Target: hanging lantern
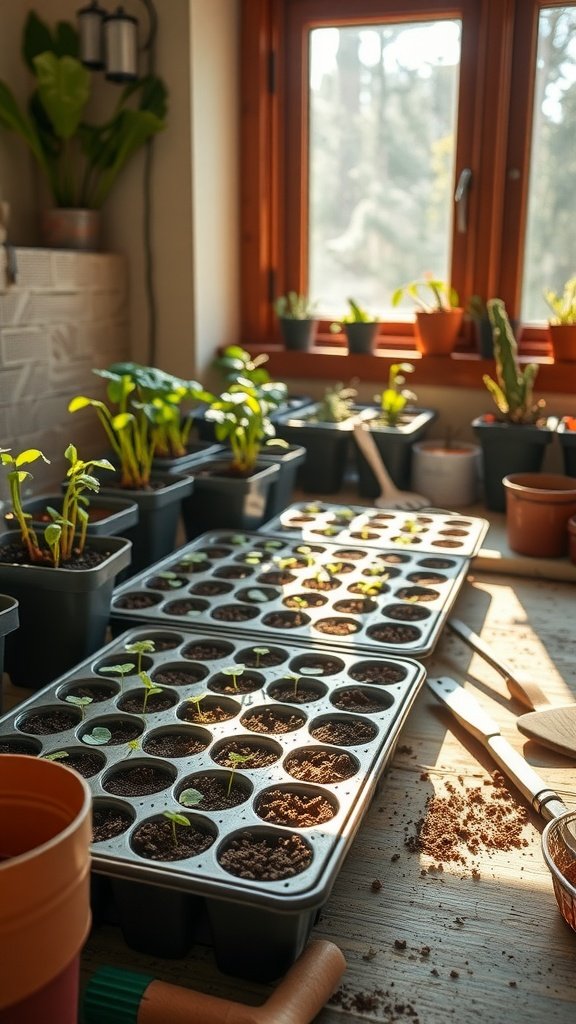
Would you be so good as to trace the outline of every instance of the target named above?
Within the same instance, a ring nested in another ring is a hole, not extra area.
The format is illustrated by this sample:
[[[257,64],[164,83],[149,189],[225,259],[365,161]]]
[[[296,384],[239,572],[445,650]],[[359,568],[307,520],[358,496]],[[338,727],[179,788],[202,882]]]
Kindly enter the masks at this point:
[[[138,22],[136,18],[126,13],[123,8],[119,7],[114,14],[104,17],[104,41],[106,78],[113,82],[128,82],[137,79],[137,61],[138,53],[137,34]]]
[[[104,68],[103,23],[107,12],[98,5],[97,0],[93,0],[90,5],[77,11],[77,18],[79,37],[80,60],[84,65],[92,70],[100,70]]]

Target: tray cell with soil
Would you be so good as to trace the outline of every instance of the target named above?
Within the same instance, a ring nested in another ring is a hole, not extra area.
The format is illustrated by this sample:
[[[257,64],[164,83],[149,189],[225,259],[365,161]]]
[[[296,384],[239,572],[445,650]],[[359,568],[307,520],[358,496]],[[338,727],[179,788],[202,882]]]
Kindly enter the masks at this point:
[[[92,889],[95,927],[119,925],[128,946],[153,956],[185,956],[197,937],[197,921],[202,911],[207,917],[219,969],[264,982],[282,975],[302,950],[372,797],[374,787],[392,755],[403,724],[424,681],[424,668],[415,660],[390,654],[371,657],[350,645],[334,650],[328,642],[275,642],[246,627],[226,630],[223,624],[150,622],[123,631],[97,653],[0,719],[0,752],[23,743],[28,753],[41,757],[65,755],[84,774],[93,796]],[[145,710],[143,676],[171,697],[165,710]],[[365,675],[367,663],[378,667],[378,686],[353,678]],[[258,685],[247,692],[234,691],[234,679]],[[215,693],[208,684],[220,678],[230,689]],[[92,689],[105,688],[100,701],[88,699]],[[137,708],[130,714],[119,707],[132,700]]]
[[[118,709],[129,714],[144,715],[155,715],[169,709],[178,703],[179,697],[175,691],[154,686],[148,689],[143,687],[132,689],[117,700]]]
[[[15,735],[12,736],[8,735],[0,737],[0,754],[22,754],[32,756],[38,756],[42,750],[41,742]]]
[[[244,666],[236,663],[211,677],[208,683],[208,689],[213,692],[230,695],[252,693],[262,688],[264,681],[264,676],[260,673],[251,670],[247,671]]]
[[[380,653],[387,645],[393,653],[400,642],[409,656],[425,657],[433,651],[451,607],[466,577],[470,559],[455,555],[446,559],[411,549],[414,537],[420,542],[427,533],[408,532],[432,530],[433,515],[425,517],[430,526],[417,521],[403,525],[406,551],[329,543],[303,543],[287,538],[268,537],[277,545],[273,550],[258,549],[263,534],[239,534],[231,558],[229,546],[222,543],[222,530],[204,534],[178,552],[178,560],[195,553],[197,546],[212,553],[206,574],[197,575],[196,585],[218,582],[223,573],[229,575],[227,594],[211,593],[202,598],[175,598],[153,588],[154,582],[173,573],[173,555],[116,588],[112,604],[112,627],[116,633],[133,621],[176,626],[186,619],[186,630],[212,629],[217,624],[222,638],[229,632],[248,628],[256,646],[278,645],[286,635],[310,645],[347,649],[352,636],[357,650],[367,653]],[[150,609],[126,609],[121,599],[130,590],[147,588],[161,600]],[[419,623],[418,630],[398,638],[392,630],[380,630],[382,619],[392,624],[399,621]],[[423,573],[423,581],[442,573],[442,585],[426,586],[415,581],[415,573]],[[188,612],[188,601],[200,601],[204,607]],[[242,576],[245,570],[257,570],[255,578],[248,581]]]

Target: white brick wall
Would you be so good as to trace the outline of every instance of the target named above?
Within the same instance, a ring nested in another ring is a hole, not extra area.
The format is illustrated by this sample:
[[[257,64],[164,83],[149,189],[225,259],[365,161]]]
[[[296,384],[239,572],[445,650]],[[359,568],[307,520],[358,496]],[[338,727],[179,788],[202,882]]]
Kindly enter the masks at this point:
[[[0,246],[0,448],[10,448],[14,455],[29,447],[39,447],[50,460],[50,467],[38,462],[31,467],[34,479],[26,485],[25,492],[37,495],[59,488],[66,464],[62,454],[69,443],[74,443],[82,457],[92,457],[104,453],[106,441],[93,409],[71,414],[67,410],[69,399],[79,394],[103,398],[105,385],[91,370],[104,368],[114,361],[128,358],[127,268],[124,258],[118,255],[20,248],[16,249],[17,281],[12,285],[6,283],[6,252]],[[7,489],[3,473],[0,482],[0,500],[6,499]]]

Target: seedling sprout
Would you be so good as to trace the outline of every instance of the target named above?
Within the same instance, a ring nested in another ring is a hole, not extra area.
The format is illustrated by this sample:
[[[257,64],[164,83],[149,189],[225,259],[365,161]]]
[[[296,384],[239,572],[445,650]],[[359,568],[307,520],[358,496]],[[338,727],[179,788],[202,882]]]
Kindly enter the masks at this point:
[[[142,714],[146,714],[147,704],[150,696],[162,692],[163,687],[155,684],[147,673],[143,671],[139,673],[139,677],[145,690],[144,695],[142,711]]]
[[[234,775],[239,765],[248,761],[251,759],[252,755],[241,755],[231,751],[228,755],[228,760],[231,764],[231,770],[226,795],[229,796],[231,791]]]
[[[84,719],[85,709],[88,706],[93,702],[93,698],[88,696],[80,697],[73,695],[68,695],[65,699],[66,702],[76,707],[80,708],[82,721]]]
[[[242,675],[245,669],[245,664],[239,664],[222,669],[222,674],[232,677],[234,690],[238,692],[238,684],[237,680],[240,675]]]
[[[120,692],[123,693],[123,687],[124,677],[130,673],[135,669],[135,665],[132,663],[125,663],[112,666],[106,666],[99,670],[104,674],[116,674],[120,676]]]
[[[137,654],[137,663],[136,670],[139,676],[142,670],[142,658],[144,653],[151,653],[155,651],[155,643],[151,640],[141,640],[125,645],[125,649],[127,653],[133,654]]]
[[[204,799],[203,794],[193,788],[189,788],[184,790],[183,790],[179,797],[179,802],[187,807],[195,807]]]
[[[63,760],[69,757],[68,752],[60,750],[42,756],[42,759],[49,761],[58,761]]]
[[[107,727],[94,727],[91,733],[85,733],[82,737],[83,742],[89,745],[105,745],[112,739],[112,733]]]
[[[201,702],[206,696],[206,694],[200,694],[202,695],[192,696],[188,698],[188,702],[192,703],[196,708],[196,714],[199,722],[203,722],[206,720],[201,708]]]
[[[164,811],[163,816],[167,818],[171,822],[172,828],[172,833],[174,846],[178,847],[178,840],[176,828],[176,824],[185,827],[190,827],[190,821],[186,816],[176,812]]]
[[[269,649],[265,647],[253,647],[253,652],[256,656],[256,663],[255,667],[258,668],[260,667],[260,659],[269,653]]]
[[[298,685],[301,678],[301,675],[297,673],[288,673],[286,678],[292,680],[294,684],[293,694],[295,698],[297,695]]]
[[[128,753],[127,751],[126,757],[128,757],[136,750],[140,749],[140,741],[136,738],[131,740],[127,741]]]

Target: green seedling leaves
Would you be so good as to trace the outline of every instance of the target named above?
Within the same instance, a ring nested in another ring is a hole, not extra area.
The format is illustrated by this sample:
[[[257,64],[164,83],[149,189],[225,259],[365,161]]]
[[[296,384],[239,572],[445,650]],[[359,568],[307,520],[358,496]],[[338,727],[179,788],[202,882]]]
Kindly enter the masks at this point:
[[[89,733],[85,733],[82,737],[83,742],[89,745],[105,745],[112,739],[112,733],[107,727],[96,727]]]
[[[147,704],[150,696],[162,692],[163,687],[154,683],[150,676],[145,672],[139,672],[138,674],[143,686],[145,690],[143,703],[142,714],[146,713]]]
[[[228,755],[228,760],[231,764],[231,769],[227,791],[227,796],[229,796],[231,791],[235,772],[240,765],[247,762],[252,758],[252,754],[246,755],[241,755],[235,752],[230,752]]]
[[[128,751],[125,757],[128,757],[134,752],[140,749],[140,741],[136,738],[127,742]]]
[[[66,702],[81,709],[81,714],[84,719],[84,709],[88,706],[93,702],[93,698],[88,696],[80,697],[73,695],[68,695],[65,699]]]
[[[56,751],[50,754],[42,755],[42,759],[49,761],[58,761],[63,760],[69,757],[68,752],[60,750],[62,751]]]
[[[257,589],[251,589],[247,592],[247,596],[249,600],[259,603],[267,602],[269,599],[265,592],[261,590]]]
[[[256,668],[260,667],[260,658],[270,653],[268,648],[264,647],[253,647],[253,652],[256,656]]]
[[[190,827],[190,821],[186,816],[176,812],[164,811],[162,815],[171,822],[172,828],[172,833],[174,846],[178,846],[178,841],[176,827],[178,825],[182,827]]]
[[[192,703],[196,708],[196,713],[199,721],[205,721],[205,717],[202,711],[201,706],[201,702],[208,694],[200,694],[202,695],[192,696],[188,698],[188,702]]]
[[[232,677],[234,690],[237,691],[238,689],[238,685],[237,680],[240,675],[242,675],[245,669],[245,664],[236,664],[238,665],[227,667],[222,669],[222,674]]]
[[[204,799],[203,794],[193,788],[189,788],[182,791],[179,797],[179,802],[187,807],[195,807]]]

